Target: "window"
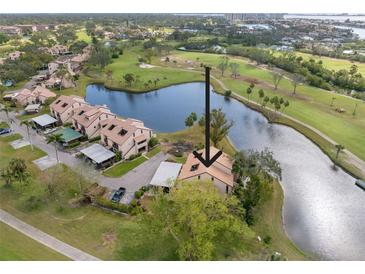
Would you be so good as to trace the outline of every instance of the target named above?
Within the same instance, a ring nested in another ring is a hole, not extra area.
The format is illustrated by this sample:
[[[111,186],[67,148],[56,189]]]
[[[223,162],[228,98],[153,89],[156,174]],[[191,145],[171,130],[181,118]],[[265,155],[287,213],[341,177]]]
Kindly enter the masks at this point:
[[[83,110],[81,111],[80,111],[78,115],[80,116],[86,112]]]
[[[61,100],[57,100],[55,104],[57,104],[61,102]]]
[[[198,180],[200,180],[200,174],[198,177]]]
[[[115,125],[113,124],[107,129],[111,131],[112,130],[115,128]]]
[[[200,164],[194,164],[196,165],[192,165],[190,171],[196,171],[198,169],[199,165]],[[199,177],[200,177],[200,176],[199,175]]]
[[[128,131],[124,130],[126,129],[121,129],[118,134],[122,136],[126,135]]]
[[[63,103],[62,106],[63,108],[67,106],[68,104],[67,103]]]
[[[201,156],[204,154],[202,153],[197,153]],[[195,158],[196,158],[195,154],[194,157]]]
[[[211,177],[211,181],[214,181],[214,177]]]

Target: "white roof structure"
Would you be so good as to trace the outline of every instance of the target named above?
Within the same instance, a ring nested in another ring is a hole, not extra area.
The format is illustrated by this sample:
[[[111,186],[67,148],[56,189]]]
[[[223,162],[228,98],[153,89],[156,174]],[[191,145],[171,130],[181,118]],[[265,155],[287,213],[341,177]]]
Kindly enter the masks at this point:
[[[165,162],[161,162],[161,163],[154,175],[149,185],[165,187],[169,187],[169,188],[173,186],[177,178],[182,167],[182,164],[168,162],[164,161]]]
[[[116,155],[113,152],[103,147],[102,145],[98,144],[94,144],[80,151],[81,153],[85,155],[96,163],[99,164],[104,162],[114,157]]]
[[[28,105],[25,109],[25,111],[35,111],[40,109],[40,104],[32,104]]]
[[[43,127],[49,125],[50,125],[57,122],[57,120],[49,115],[47,114],[43,114],[43,115],[33,118],[32,117],[32,121]]]

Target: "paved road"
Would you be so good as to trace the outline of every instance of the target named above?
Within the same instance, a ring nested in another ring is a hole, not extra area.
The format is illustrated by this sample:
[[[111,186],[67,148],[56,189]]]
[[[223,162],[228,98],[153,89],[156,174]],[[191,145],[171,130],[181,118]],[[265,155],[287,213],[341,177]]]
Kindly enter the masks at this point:
[[[40,243],[50,248],[71,259],[77,261],[99,261],[100,259],[73,247],[45,233],[34,227],[27,224],[15,217],[4,211],[0,209],[0,221],[10,226],[20,232],[35,240]]]

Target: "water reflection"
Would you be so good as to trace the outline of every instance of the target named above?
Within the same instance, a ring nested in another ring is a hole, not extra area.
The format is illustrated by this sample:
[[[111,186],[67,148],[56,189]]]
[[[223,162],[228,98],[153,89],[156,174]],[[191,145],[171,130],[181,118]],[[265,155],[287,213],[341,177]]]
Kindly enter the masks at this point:
[[[252,110],[235,100],[225,100],[223,96],[211,93],[211,108],[221,108],[234,123],[229,135],[233,143],[240,149],[257,149],[261,150],[267,147],[274,152],[274,157],[280,161],[283,170],[282,175],[282,183],[285,193],[283,214],[285,228],[290,238],[304,250],[315,253],[326,259],[359,260],[365,260],[365,239],[363,231],[365,224],[365,193],[358,188],[354,186],[355,179],[339,169],[334,171],[332,162],[320,149],[301,134],[290,128],[280,125],[270,124],[263,115]],[[87,86],[86,100],[93,104],[107,104],[113,112],[125,117],[131,117],[143,120],[147,126],[157,131],[171,132],[183,129],[185,117],[193,111],[200,115],[204,112],[204,83],[190,83],[170,87],[148,94],[133,94],[116,91],[111,91],[96,85]]]

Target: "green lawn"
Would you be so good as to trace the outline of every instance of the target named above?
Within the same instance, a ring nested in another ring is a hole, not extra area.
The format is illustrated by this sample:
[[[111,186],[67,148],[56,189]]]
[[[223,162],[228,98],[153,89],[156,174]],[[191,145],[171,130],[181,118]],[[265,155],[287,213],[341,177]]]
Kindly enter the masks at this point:
[[[124,162],[119,163],[108,169],[103,172],[104,175],[110,177],[120,177],[127,173],[131,170],[135,168],[147,160],[147,158],[143,156],[141,156],[131,161],[122,161]]]
[[[46,261],[50,261],[68,260],[68,258],[45,246],[30,238],[7,225],[0,222],[0,261],[39,261],[37,260]]]
[[[282,211],[283,201],[284,196],[283,191],[279,183],[275,182],[273,188],[272,198],[263,204],[257,211],[255,215],[257,219],[252,229],[258,233],[262,239],[267,236],[269,236],[272,238],[271,243],[268,245],[274,250],[280,251],[284,256],[290,260],[307,260],[311,257],[309,255],[304,253],[295,246],[290,240],[286,234],[283,227],[283,223],[281,211]]]
[[[148,91],[175,84],[194,81],[203,81],[204,79],[202,75],[197,73],[186,71],[182,71],[177,68],[156,67],[150,68],[140,68],[138,62],[138,57],[143,55],[143,51],[135,48],[131,50],[125,50],[123,55],[113,61],[114,62],[105,68],[105,71],[109,70],[113,71],[113,80],[105,80],[105,85],[111,88],[128,90],[138,92]],[[131,73],[139,77],[139,81],[134,83],[129,87],[122,78],[126,73]],[[144,84],[150,80],[152,81],[147,88]],[[158,62],[159,58],[154,56],[153,61]],[[158,78],[159,80],[155,85],[153,81]]]
[[[147,152],[146,156],[149,158],[151,158],[157,154],[161,151],[161,147],[159,146],[158,146],[154,148],[148,152]]]
[[[365,65],[364,63],[349,61],[351,60],[333,58],[329,57],[313,55],[311,54],[299,52],[298,51],[294,53],[297,54],[295,55],[301,56],[305,59],[309,59],[311,58],[318,61],[318,60],[322,60],[324,66],[329,69],[337,71],[343,69],[349,70],[353,64],[357,64],[359,72],[364,76],[365,76]]]
[[[335,94],[313,87],[305,85],[300,86],[297,90],[297,94],[293,96],[291,82],[287,79],[283,79],[280,84],[278,90],[274,90],[272,86],[272,76],[271,72],[257,67],[249,63],[247,59],[231,57],[231,61],[234,61],[240,64],[240,74],[253,79],[257,79],[263,87],[265,94],[271,97],[276,95],[282,97],[290,102],[290,106],[285,111],[285,113],[316,128],[337,142],[343,145],[349,150],[365,161],[365,103],[346,96]],[[248,86],[247,82],[241,79],[232,79],[227,70],[223,78],[217,69],[213,69],[213,75],[222,80],[227,87],[236,93],[247,98],[246,90]],[[203,62],[216,68],[220,55],[188,52],[177,52],[173,55],[184,60],[189,60],[193,61],[199,58],[199,62]],[[251,99],[255,101],[260,102],[257,91],[259,87],[256,87],[251,95]],[[335,111],[335,107],[345,109],[346,113],[339,113]],[[333,96],[336,98],[334,107],[329,106]],[[358,104],[356,116],[351,115],[356,104]]]

